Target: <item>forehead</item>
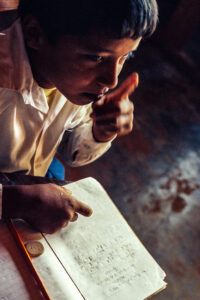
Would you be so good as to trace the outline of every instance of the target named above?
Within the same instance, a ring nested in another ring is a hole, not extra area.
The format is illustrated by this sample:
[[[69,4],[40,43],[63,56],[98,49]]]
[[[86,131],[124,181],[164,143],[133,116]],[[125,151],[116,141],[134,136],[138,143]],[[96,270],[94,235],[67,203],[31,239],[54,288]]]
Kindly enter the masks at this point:
[[[140,42],[141,38],[134,40],[133,39],[129,37],[118,39],[114,39],[104,35],[104,34],[99,33],[101,34],[93,34],[82,36],[78,36],[66,35],[60,38],[57,44],[58,47],[64,49],[72,50],[76,52],[82,51],[80,52],[97,53],[103,53],[105,52],[113,54],[119,54],[125,52],[125,54],[131,51],[136,50]]]

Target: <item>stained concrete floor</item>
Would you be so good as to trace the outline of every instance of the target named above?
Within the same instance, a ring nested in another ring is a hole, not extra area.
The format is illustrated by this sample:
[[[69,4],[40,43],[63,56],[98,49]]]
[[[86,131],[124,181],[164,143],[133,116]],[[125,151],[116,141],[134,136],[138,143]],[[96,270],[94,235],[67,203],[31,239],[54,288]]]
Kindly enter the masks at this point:
[[[128,63],[122,77],[133,71],[138,71],[140,75],[140,86],[132,97],[135,105],[135,117],[134,130],[130,135],[118,138],[113,144],[112,148],[101,158],[90,165],[80,168],[68,169],[68,178],[73,180],[85,177],[92,176],[101,182],[133,229],[149,251],[165,271],[167,275],[168,288],[152,298],[162,300],[200,300],[200,151],[200,96],[199,75],[197,65],[182,53],[178,55],[167,53],[153,43],[145,42],[141,48],[136,58]]]

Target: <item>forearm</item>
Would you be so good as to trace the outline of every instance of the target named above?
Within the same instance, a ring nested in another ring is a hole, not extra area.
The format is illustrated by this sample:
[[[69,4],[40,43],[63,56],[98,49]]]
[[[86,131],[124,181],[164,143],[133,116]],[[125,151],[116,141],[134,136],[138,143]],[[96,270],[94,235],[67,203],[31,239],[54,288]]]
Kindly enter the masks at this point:
[[[74,166],[80,166],[88,164],[99,158],[102,155],[109,149],[111,145],[111,141],[103,143],[96,141],[93,135],[92,128],[92,122],[81,125],[69,134],[68,132],[63,138],[63,140],[58,150],[59,153],[62,157],[69,165]]]

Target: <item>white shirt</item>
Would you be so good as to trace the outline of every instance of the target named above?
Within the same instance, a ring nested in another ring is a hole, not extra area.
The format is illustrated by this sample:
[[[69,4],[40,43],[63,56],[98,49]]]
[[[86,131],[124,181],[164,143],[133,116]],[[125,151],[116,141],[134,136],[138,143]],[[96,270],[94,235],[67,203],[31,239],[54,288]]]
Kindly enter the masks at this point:
[[[38,176],[44,176],[63,138],[63,142],[60,146],[59,152],[68,163],[73,166],[78,166],[86,164],[95,160],[100,156],[110,147],[111,143],[97,143],[94,139],[92,133],[92,121],[89,116],[91,111],[91,105],[80,106],[73,104],[68,100],[57,90],[51,107],[48,106],[46,97],[43,90],[34,80],[25,48],[20,20],[18,19],[7,29],[0,33],[0,172],[11,172],[22,171],[27,174]]]

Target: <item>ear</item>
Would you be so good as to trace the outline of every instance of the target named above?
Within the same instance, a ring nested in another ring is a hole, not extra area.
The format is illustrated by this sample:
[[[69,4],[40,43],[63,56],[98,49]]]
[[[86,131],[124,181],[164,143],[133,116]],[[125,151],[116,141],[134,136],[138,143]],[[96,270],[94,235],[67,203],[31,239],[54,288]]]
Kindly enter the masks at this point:
[[[30,15],[26,15],[22,21],[22,25],[24,37],[26,43],[28,47],[33,49],[35,50],[39,50],[43,44],[46,39],[45,35],[38,21],[34,16]]]

